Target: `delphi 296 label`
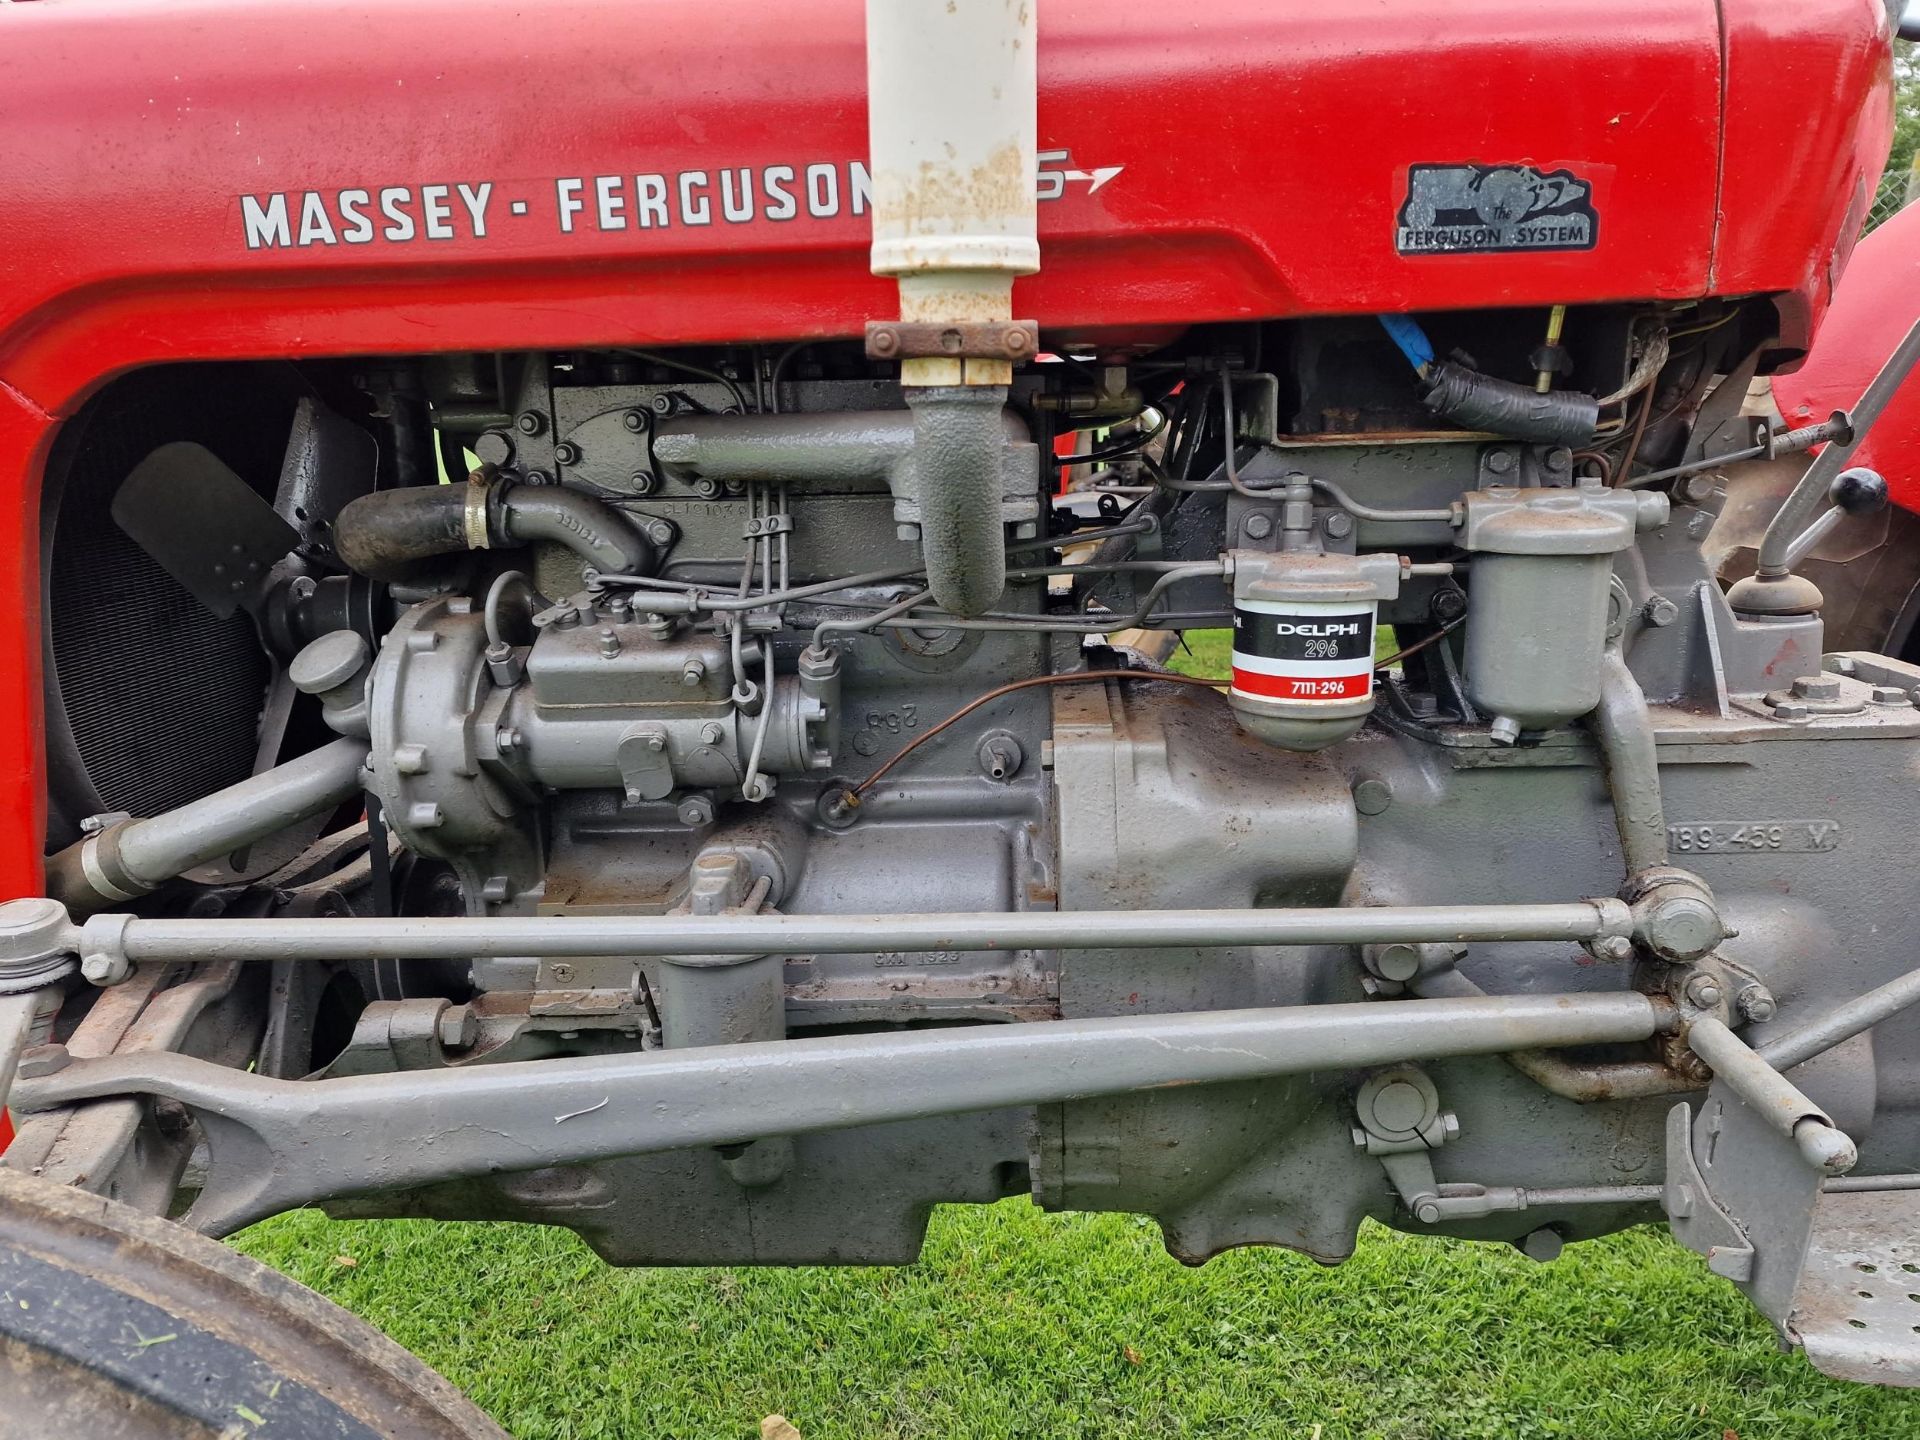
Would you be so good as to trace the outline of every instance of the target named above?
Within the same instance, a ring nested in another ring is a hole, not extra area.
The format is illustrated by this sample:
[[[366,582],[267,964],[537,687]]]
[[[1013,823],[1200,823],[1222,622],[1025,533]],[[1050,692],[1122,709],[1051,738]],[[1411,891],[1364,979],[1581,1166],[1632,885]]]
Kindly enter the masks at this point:
[[[1267,700],[1347,700],[1366,698],[1372,691],[1375,606],[1343,602],[1322,604],[1241,599],[1235,607],[1231,686],[1236,693]]]

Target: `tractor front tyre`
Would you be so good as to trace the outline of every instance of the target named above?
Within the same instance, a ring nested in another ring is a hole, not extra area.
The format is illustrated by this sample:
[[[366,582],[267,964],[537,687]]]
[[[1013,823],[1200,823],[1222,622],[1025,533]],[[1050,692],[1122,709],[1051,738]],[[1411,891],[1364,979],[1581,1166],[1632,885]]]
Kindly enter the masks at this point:
[[[0,1440],[70,1436],[96,1440],[233,1440],[257,1436],[304,1440],[503,1440],[509,1437],[446,1380],[388,1338],[310,1290],[210,1239],[100,1197],[0,1168]]]

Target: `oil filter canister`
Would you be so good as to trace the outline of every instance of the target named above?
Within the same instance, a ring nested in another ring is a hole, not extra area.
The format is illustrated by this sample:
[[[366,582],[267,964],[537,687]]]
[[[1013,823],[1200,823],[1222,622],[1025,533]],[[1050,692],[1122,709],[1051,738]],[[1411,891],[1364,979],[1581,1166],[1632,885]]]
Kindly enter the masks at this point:
[[[1309,751],[1337,743],[1359,731],[1373,707],[1374,642],[1378,601],[1396,597],[1401,575],[1400,557],[1388,554],[1357,556],[1306,551],[1278,552],[1237,551],[1234,555],[1234,629],[1230,703],[1240,724],[1258,738],[1288,750]]]

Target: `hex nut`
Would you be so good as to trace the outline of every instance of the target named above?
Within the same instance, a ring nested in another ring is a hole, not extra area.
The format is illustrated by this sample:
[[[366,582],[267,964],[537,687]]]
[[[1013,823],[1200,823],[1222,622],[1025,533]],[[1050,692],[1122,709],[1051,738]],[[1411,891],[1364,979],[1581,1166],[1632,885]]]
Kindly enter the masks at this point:
[[[1823,674],[1815,676],[1803,676],[1794,679],[1791,684],[1791,693],[1796,699],[1824,702],[1840,699],[1843,684],[1839,677]]]
[[[1565,1247],[1564,1237],[1554,1227],[1544,1226],[1531,1232],[1518,1243],[1518,1248],[1529,1258],[1541,1263],[1549,1263],[1559,1258]]]
[[[23,1052],[15,1072],[20,1079],[35,1079],[55,1074],[67,1068],[72,1058],[66,1046],[59,1043],[50,1043],[30,1047]]]
[[[484,465],[490,465],[497,469],[504,469],[513,463],[516,453],[515,441],[512,434],[504,430],[486,430],[474,440],[472,448],[477,459]]]
[[[712,801],[707,796],[696,795],[683,798],[677,807],[676,813],[681,823],[691,828],[698,828],[711,823],[715,813]]]

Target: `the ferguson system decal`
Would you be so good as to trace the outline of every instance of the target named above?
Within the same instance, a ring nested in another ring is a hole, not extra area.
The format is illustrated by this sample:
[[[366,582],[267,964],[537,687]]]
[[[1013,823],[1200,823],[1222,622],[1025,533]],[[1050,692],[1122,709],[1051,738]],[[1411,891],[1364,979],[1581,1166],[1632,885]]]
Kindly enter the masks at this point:
[[[567,176],[541,181],[481,181],[280,191],[239,196],[239,215],[246,248],[261,250],[485,239],[518,228],[540,227],[564,235],[865,216],[871,206],[871,174],[863,161]],[[1040,152],[1035,195],[1041,201],[1057,200],[1078,188],[1090,196],[1122,172],[1123,165],[1075,169],[1066,149]]]
[[[1590,183],[1564,168],[1545,173],[1530,165],[1416,165],[1409,169],[1407,194],[1396,221],[1396,249],[1403,255],[1516,252],[1593,249],[1597,239],[1598,221]]]

